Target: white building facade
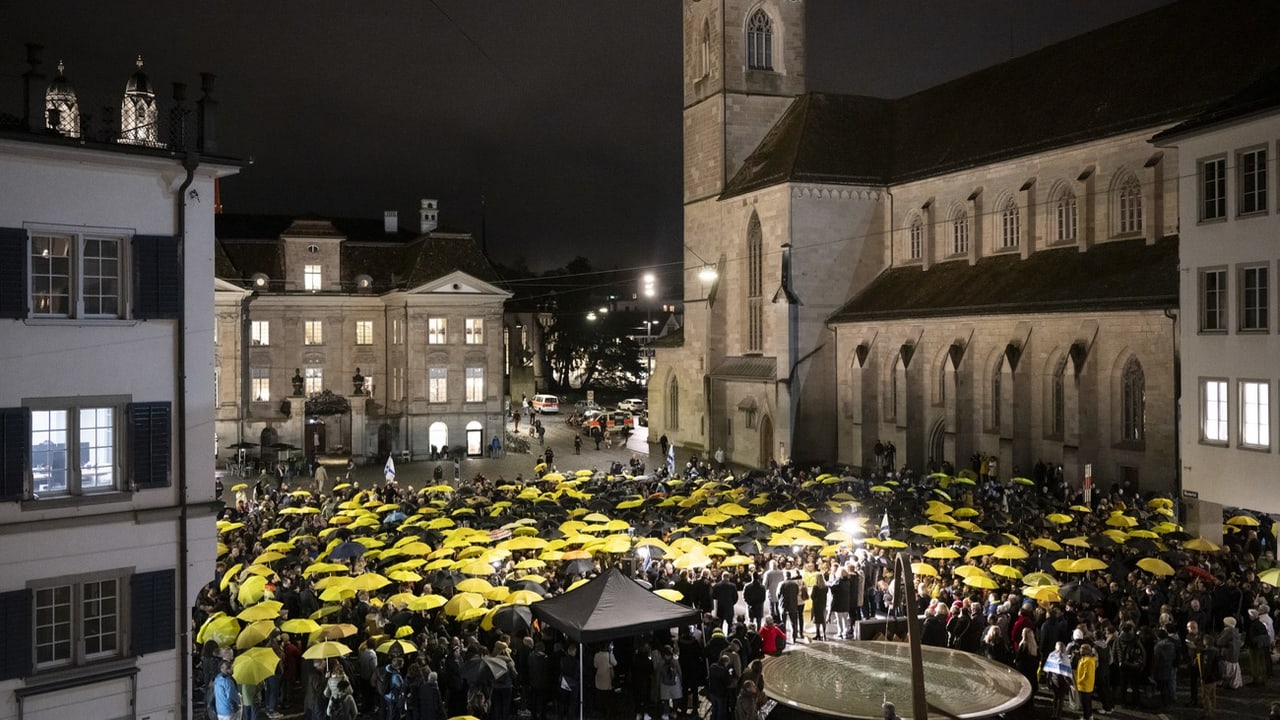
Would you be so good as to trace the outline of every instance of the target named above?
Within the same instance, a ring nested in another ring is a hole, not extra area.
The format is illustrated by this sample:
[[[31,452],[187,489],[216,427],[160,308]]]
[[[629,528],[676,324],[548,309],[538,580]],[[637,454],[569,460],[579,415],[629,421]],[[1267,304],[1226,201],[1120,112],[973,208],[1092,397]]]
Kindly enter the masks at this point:
[[[215,576],[213,448],[213,195],[215,178],[237,172],[240,163],[217,157],[213,137],[158,147],[46,131],[44,116],[31,125],[0,128],[0,358],[5,380],[0,385],[0,576],[0,719],[188,717],[192,691],[188,611],[201,587]]]

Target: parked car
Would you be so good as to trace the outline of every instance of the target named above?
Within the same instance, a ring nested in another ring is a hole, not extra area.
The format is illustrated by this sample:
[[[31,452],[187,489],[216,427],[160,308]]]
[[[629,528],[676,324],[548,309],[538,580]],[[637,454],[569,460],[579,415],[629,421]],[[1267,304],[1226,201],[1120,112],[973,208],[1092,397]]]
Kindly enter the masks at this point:
[[[618,409],[634,413],[640,412],[642,410],[646,407],[646,400],[635,398],[621,400],[617,405]]]
[[[648,427],[649,425],[648,411],[647,408],[641,411],[638,422],[640,426],[644,427]]]
[[[634,418],[629,412],[618,410],[604,410],[602,411],[589,411],[585,414],[583,426],[591,430],[599,426],[606,433],[614,433],[629,434],[634,428]]]
[[[533,412],[543,414],[559,413],[559,400],[556,395],[544,394],[535,394],[531,401]]]

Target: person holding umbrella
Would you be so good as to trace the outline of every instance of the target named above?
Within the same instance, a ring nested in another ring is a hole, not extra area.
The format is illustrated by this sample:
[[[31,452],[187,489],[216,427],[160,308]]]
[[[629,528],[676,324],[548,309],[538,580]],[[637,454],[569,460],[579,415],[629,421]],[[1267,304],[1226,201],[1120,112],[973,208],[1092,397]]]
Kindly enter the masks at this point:
[[[218,720],[233,720],[241,705],[241,698],[239,690],[231,675],[232,663],[223,659],[219,667],[219,673],[215,678],[213,684],[215,712]]]

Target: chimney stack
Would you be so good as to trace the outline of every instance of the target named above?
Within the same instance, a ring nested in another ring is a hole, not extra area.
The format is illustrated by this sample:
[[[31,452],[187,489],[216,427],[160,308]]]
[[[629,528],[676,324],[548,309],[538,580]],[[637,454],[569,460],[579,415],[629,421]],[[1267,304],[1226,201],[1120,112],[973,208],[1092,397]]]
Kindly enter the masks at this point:
[[[214,88],[215,75],[211,73],[201,73],[201,87],[203,95],[197,102],[197,147],[201,152],[216,153],[218,149],[217,137],[218,113],[218,101],[211,96]]]
[[[438,211],[436,199],[422,199],[420,202],[420,233],[427,234],[433,232],[438,226]]]
[[[384,232],[387,234],[394,234],[398,232],[398,211],[394,210],[384,211]]]
[[[43,81],[46,77],[39,71],[39,67],[42,63],[41,56],[44,46],[34,43],[26,43],[27,62],[29,66],[28,70],[23,74],[24,94],[24,126],[32,132],[44,132],[46,128],[45,109],[45,87]]]
[[[170,147],[179,150],[187,150],[190,137],[187,125],[188,115],[188,109],[186,103],[187,84],[180,82],[172,82],[174,107],[170,110]]]

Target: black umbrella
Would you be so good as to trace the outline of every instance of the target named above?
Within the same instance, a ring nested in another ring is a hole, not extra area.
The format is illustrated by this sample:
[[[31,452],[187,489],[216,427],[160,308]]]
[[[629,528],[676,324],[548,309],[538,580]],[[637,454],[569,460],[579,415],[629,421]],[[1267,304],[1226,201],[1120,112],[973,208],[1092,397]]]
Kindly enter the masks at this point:
[[[505,605],[499,607],[493,612],[492,619],[493,626],[515,636],[520,632],[529,630],[532,625],[532,615],[531,608],[527,605]]]
[[[1093,604],[1101,602],[1102,598],[1102,593],[1097,586],[1086,582],[1070,582],[1059,587],[1059,595],[1065,600],[1077,603],[1088,603]]]
[[[521,579],[515,579],[513,580],[508,580],[506,584],[512,591],[517,591],[524,590],[536,593],[543,596],[548,594],[547,589],[542,585],[531,580]]]
[[[257,443],[246,442],[238,442],[228,446],[230,450],[231,449],[239,450],[242,449],[251,449],[259,447]]]
[[[497,657],[486,655],[478,655],[465,660],[461,669],[462,678],[473,687],[480,687],[491,686],[498,679],[508,674],[509,670],[505,661]]]
[[[334,547],[329,554],[330,559],[337,560],[353,559],[362,555],[368,550],[363,544],[353,541],[346,541]]]
[[[568,561],[561,567],[561,574],[572,575],[586,573],[594,569],[594,560],[583,558]]]
[[[459,572],[444,570],[443,569],[438,571],[431,581],[432,588],[437,591],[453,587],[466,577]]]

